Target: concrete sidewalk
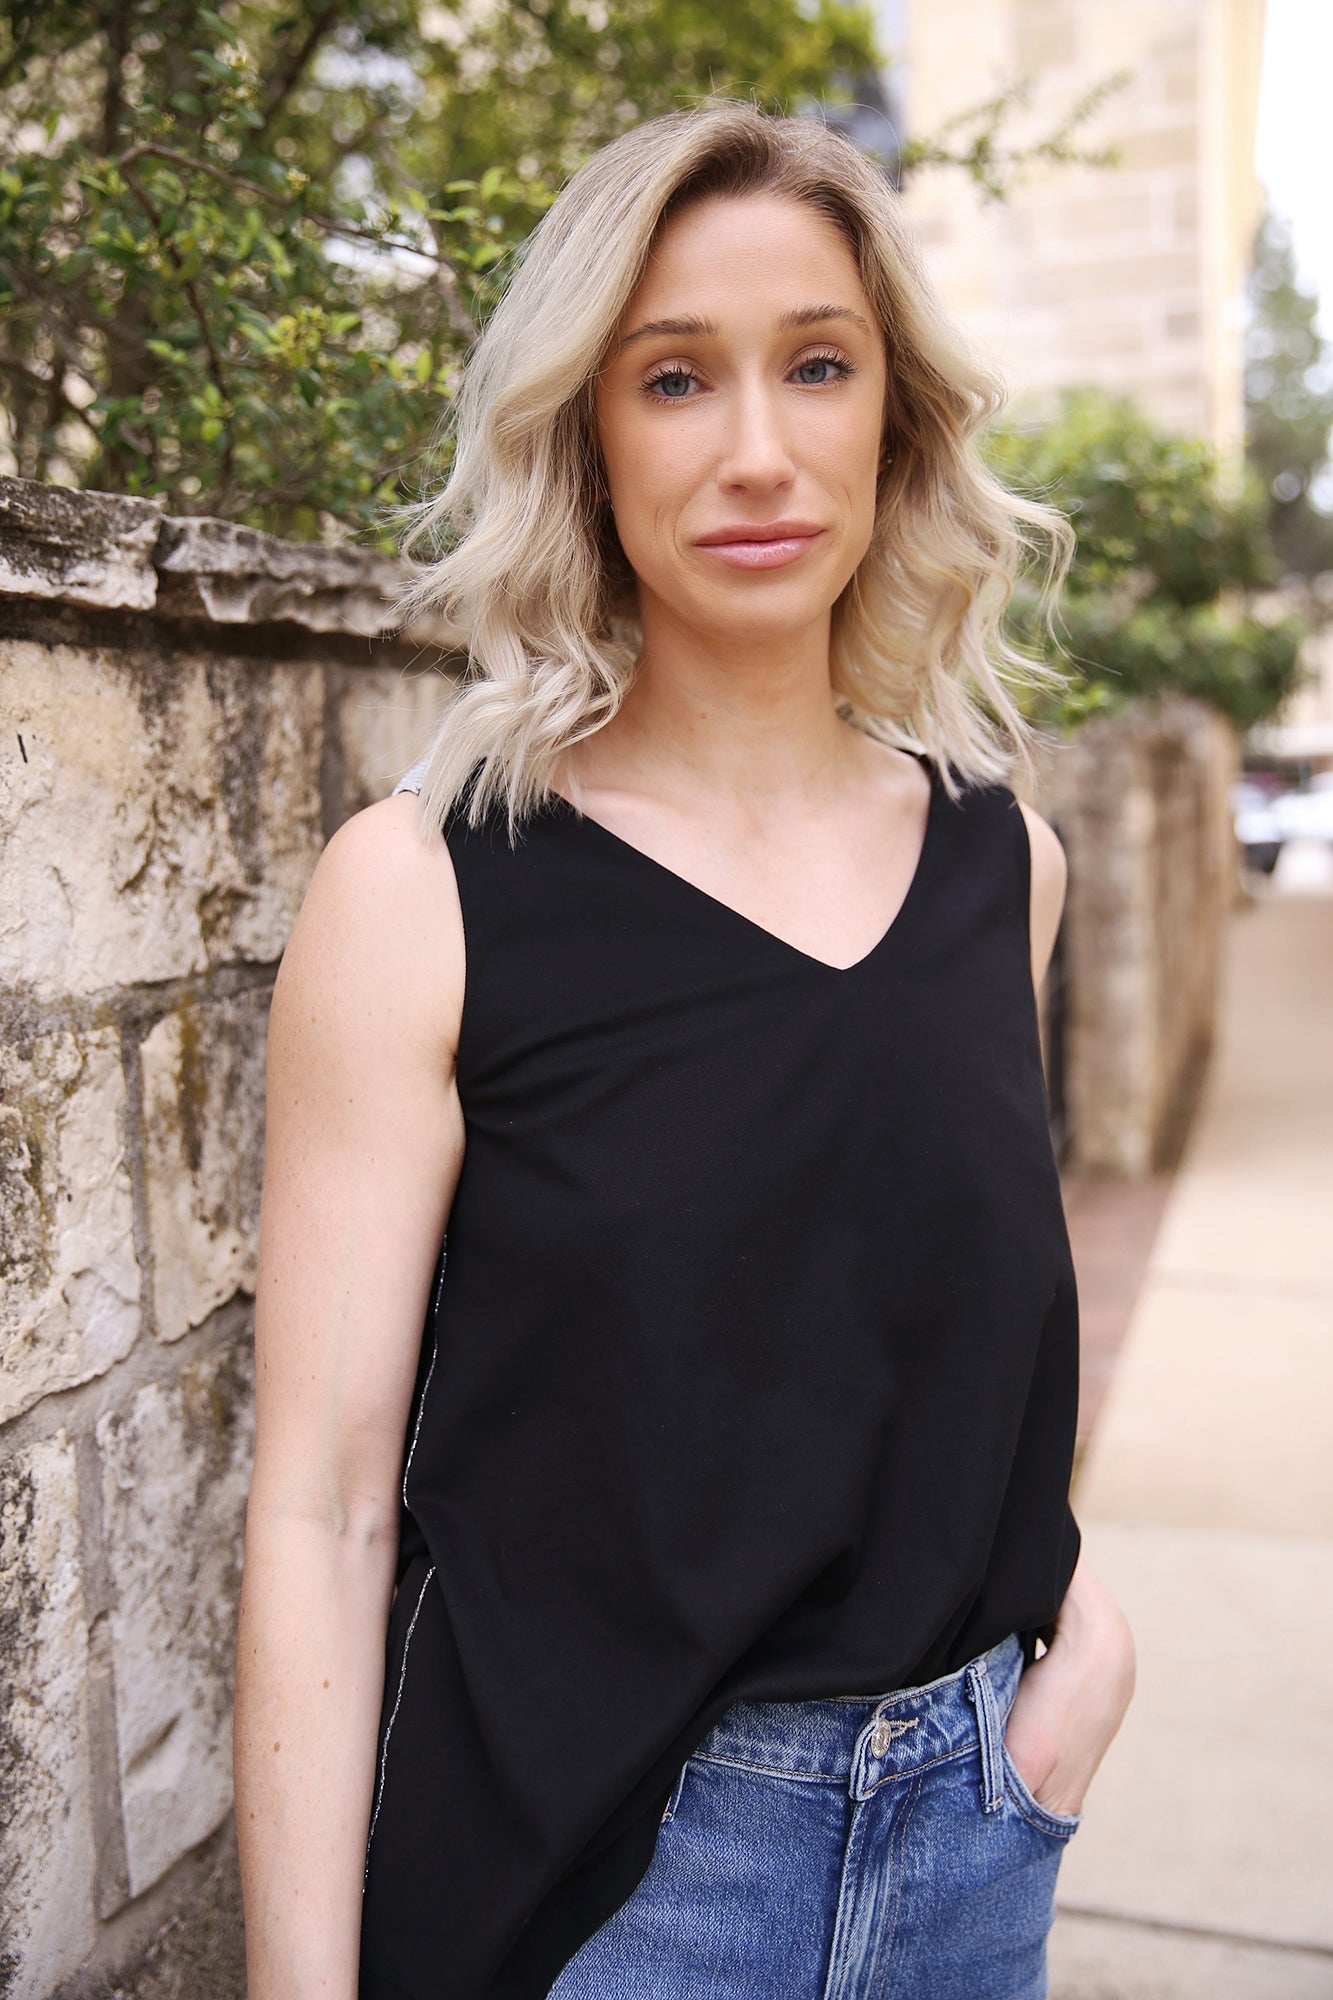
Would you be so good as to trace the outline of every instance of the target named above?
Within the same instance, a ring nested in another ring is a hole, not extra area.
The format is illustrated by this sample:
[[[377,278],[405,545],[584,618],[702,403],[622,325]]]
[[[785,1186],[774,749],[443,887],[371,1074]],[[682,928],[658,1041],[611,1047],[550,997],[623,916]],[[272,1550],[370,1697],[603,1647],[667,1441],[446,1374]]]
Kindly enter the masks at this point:
[[[1139,1670],[1135,1701],[1089,1793],[1084,1823],[1062,1862],[1058,1918],[1050,1947],[1053,2000],[1333,2000],[1333,884],[1322,890],[1308,868],[1277,882],[1232,923],[1219,1048],[1190,1144],[1169,1197],[1126,1338],[1073,1488],[1090,1561],[1122,1601],[1137,1635]]]

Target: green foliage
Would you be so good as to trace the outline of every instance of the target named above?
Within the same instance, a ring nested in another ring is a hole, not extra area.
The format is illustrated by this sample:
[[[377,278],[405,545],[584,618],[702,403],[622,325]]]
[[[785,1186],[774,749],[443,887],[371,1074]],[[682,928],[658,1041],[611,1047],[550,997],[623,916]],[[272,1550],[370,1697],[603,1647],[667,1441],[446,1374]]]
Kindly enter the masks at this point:
[[[642,118],[678,108],[714,91],[747,95],[771,111],[792,112],[801,102],[844,99],[846,79],[880,67],[871,7],[842,0],[528,0],[484,10],[458,10],[432,52],[421,111],[413,133],[414,170],[430,182],[446,171],[476,176],[497,158],[519,163],[519,174],[558,184],[593,151]]]
[[[366,128],[405,119],[398,73],[343,89],[337,115],[300,101],[319,25],[271,4],[216,12],[187,0],[137,6],[104,8],[105,26],[87,8],[54,6],[14,22],[0,122],[19,139],[0,185],[0,349],[18,470],[136,494],[165,493],[174,510],[211,512],[297,536],[373,520],[378,504],[400,496],[400,474],[430,436],[473,328],[463,293],[480,290],[505,245],[497,200],[535,215],[542,203],[502,171],[479,184],[464,176],[433,193],[351,194],[344,173]],[[416,33],[412,12],[381,7],[379,25],[389,39]],[[33,144],[33,113],[52,100],[79,110],[42,115],[42,144]]]
[[[367,532],[385,544],[384,505],[404,499],[511,254],[582,154],[627,124],[711,88],[756,92],[779,108],[798,96],[837,95],[832,73],[874,60],[869,10],[834,0],[587,0],[447,12],[405,0],[368,0],[349,21],[325,0],[107,0],[99,8],[56,0],[9,7],[0,27],[0,358],[14,467],[24,476],[167,498],[174,511],[214,513],[295,537]]]
[[[1246,606],[1245,594],[1277,579],[1262,494],[1252,482],[1233,484],[1207,443],[1162,431],[1126,400],[1085,389],[1067,394],[1055,421],[1039,428],[1004,427],[990,434],[986,455],[1000,477],[1015,489],[1054,504],[1069,516],[1077,537],[1077,553],[1063,597],[1058,644],[1041,628],[1034,591],[1020,588],[1011,610],[1015,636],[1027,649],[1063,663],[1072,680],[1057,719],[1069,723],[1099,706],[1115,706],[1126,698],[1174,690],[1207,700],[1244,730],[1273,713],[1297,683],[1301,627],[1291,618],[1267,623]]]
[[[1333,569],[1333,515],[1317,506],[1311,494],[1322,474],[1328,476],[1333,427],[1333,346],[1322,338],[1316,325],[1318,301],[1298,284],[1289,229],[1278,217],[1267,213],[1257,234],[1250,288],[1250,321],[1246,342],[1247,458],[1269,497],[1269,517],[1273,541],[1288,570],[1306,574]]]
[[[10,0],[0,15],[0,349],[11,466],[23,476],[166,498],[174,512],[208,512],[295,537],[366,535],[388,547],[387,510],[412,496],[475,332],[491,310],[510,257],[584,156],[637,120],[717,92],[747,96],[775,112],[836,107],[884,66],[864,0],[507,0],[476,6],[428,0],[367,0],[347,10],[321,0]],[[909,153],[912,167],[955,164],[992,195],[1030,158],[1079,158],[1073,135],[1109,84],[1078,105],[1057,132],[1019,149],[1005,144],[1004,119],[1027,95],[1019,84]]]

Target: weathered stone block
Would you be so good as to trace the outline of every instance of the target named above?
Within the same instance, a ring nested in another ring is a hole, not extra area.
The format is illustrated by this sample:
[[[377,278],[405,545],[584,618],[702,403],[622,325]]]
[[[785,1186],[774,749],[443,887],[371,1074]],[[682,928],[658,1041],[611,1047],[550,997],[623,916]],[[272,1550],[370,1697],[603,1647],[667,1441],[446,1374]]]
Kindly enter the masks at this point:
[[[1227,793],[1235,757],[1235,739],[1221,717],[1178,697],[1091,720],[1059,751],[1037,803],[1059,826],[1069,859],[1069,883],[1063,932],[1066,993],[1064,1095],[1072,1140],[1071,1163],[1085,1170],[1135,1179],[1173,1163],[1212,1035],[1218,950],[1226,913],[1234,849]]]
[[[125,1095],[117,1035],[110,1029],[78,1034],[67,1032],[23,1042],[16,1037],[0,1040],[0,1422],[7,1421],[49,1393],[93,1379],[130,1351],[139,1329],[140,1276],[134,1252],[131,1185],[124,1158]]]
[[[395,603],[398,592],[414,572],[412,566],[366,549],[289,541],[228,521],[208,517],[172,518],[164,522],[156,553],[159,576],[159,608],[165,615],[199,617],[220,625],[280,621],[298,624],[317,632],[352,632],[372,638],[396,629]],[[418,636],[429,637],[429,620]]]
[[[238,1859],[234,1826],[230,1823],[206,1849],[205,1866],[185,1870],[175,1911],[137,1954],[105,1971],[87,1970],[52,1993],[51,2000],[246,2000],[246,1970]]]
[[[1120,147],[1122,169],[1127,173],[1150,169],[1198,167],[1201,147],[1201,135],[1198,126],[1191,122],[1177,126],[1126,133]]]
[[[317,664],[266,665],[233,658],[142,650],[132,655],[14,641],[6,648],[5,691],[12,750],[0,760],[0,840],[6,859],[0,878],[0,977],[46,998],[194,974],[227,960],[270,961],[280,954],[318,856],[322,837],[319,777],[324,680]]]
[[[244,1342],[230,1351],[191,1363],[173,1385],[148,1384],[126,1412],[105,1414],[96,1427],[102,1467],[103,1530],[115,1598],[111,1621],[122,1800],[131,1894],[138,1896],[219,1825],[231,1806],[231,1709],[235,1611],[242,1558],[243,1518],[252,1449],[251,1350]]]
[[[164,514],[165,500],[132,498],[108,493],[74,492],[39,482],[0,477],[0,591],[95,606],[147,609],[154,604],[158,589],[153,557]]]
[[[161,1339],[178,1339],[238,1292],[254,1290],[263,1149],[265,1042],[270,993],[266,987],[176,1010],[157,1023],[142,1047],[146,1187],[154,1274],[155,1326]]]
[[[78,1497],[74,1448],[63,1430],[0,1466],[0,1891],[4,1921],[0,1928],[0,1990],[8,2000],[41,2000],[86,1957],[95,1933],[93,1902],[94,1849],[86,1691],[88,1648],[80,1568]]]
[[[1150,190],[1140,182],[1127,189],[1104,193],[1095,193],[1087,189],[1071,194],[1055,206],[1050,219],[1064,242],[1075,246],[1086,243],[1089,237],[1128,237],[1141,247],[1151,241],[1154,219],[1154,211]]]
[[[1038,25],[1030,27],[1019,21],[1014,30],[1015,60],[1020,74],[1031,75],[1072,64],[1078,59],[1079,37],[1075,22],[1071,19],[1047,16]]]
[[[1104,305],[1107,300],[1119,301],[1186,302],[1195,294],[1198,276],[1197,259],[1188,251],[1177,249],[1147,253],[1132,257],[1074,260],[1070,257],[1035,270],[1029,288],[1031,303],[1062,311],[1081,301]]]
[[[93,491],[72,492],[43,482],[0,477],[0,592],[88,605],[156,611],[163,616],[202,619],[218,625],[288,622],[310,630],[376,637],[400,630],[397,605],[404,586],[419,572],[417,564],[353,545],[290,541],[223,519],[204,516],[168,517],[162,497],[143,499]],[[446,638],[443,621],[429,614],[402,631],[409,640],[428,643]]]
[[[440,671],[421,667],[398,671],[391,668],[343,669],[338,694],[338,723],[343,758],[344,808],[349,815],[390,794],[399,777],[426,751],[454,683]]]

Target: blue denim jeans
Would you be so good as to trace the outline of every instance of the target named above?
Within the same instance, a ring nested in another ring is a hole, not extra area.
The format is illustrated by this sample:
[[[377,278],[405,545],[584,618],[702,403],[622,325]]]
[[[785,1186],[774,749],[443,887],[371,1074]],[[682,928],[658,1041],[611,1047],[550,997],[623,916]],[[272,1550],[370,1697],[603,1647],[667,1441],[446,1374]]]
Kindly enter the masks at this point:
[[[1012,1635],[955,1673],[914,1690],[793,1702],[738,1701],[726,1711],[683,1767],[664,1812],[650,1869],[628,1899],[563,1968],[548,2000],[1044,2000],[1047,1946],[1059,1860],[1082,1815],[1055,1815],[1037,1803],[1009,1758],[1003,1732],[1024,1665],[1019,1639]]]

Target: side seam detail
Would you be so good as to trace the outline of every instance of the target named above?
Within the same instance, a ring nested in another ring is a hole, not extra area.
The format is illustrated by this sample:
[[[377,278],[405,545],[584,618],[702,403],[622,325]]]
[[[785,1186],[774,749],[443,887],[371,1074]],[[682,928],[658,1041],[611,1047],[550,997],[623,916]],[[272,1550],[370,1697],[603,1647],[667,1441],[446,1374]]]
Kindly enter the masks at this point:
[[[433,1564],[424,1578],[415,1608],[406,1634],[395,1701],[386,1729],[380,1759],[380,1765],[374,1806],[367,1838],[367,1851],[365,1869],[363,1875],[363,1893],[369,1870],[369,1852],[383,1800],[389,1744],[403,1695],[411,1644],[426,1592],[436,1572]]]
[[[407,1483],[420,1432],[431,1381],[438,1356],[438,1329],[432,1335],[432,1353],[417,1409],[412,1438],[404,1466],[401,1489],[403,1505],[408,1508]],[[447,1246],[442,1246],[440,1268],[431,1310],[431,1323],[434,1330],[438,1313],[447,1262]]]

